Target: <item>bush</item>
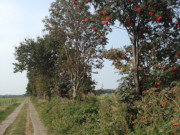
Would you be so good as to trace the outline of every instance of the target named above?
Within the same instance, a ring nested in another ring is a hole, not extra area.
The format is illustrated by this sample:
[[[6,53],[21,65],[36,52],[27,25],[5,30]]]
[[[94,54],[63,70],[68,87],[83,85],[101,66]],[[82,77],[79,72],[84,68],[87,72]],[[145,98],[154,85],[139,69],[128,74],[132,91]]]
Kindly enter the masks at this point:
[[[173,88],[168,88],[161,91],[155,88],[149,89],[151,90],[144,91],[142,96],[133,101],[133,93],[125,94],[127,96],[123,98],[117,95],[112,94],[103,96],[98,100],[93,96],[84,97],[83,102],[77,101],[76,102],[66,99],[59,98],[54,97],[50,102],[41,103],[44,101],[36,99],[32,101],[36,104],[37,111],[38,110],[43,121],[48,129],[49,133],[57,135],[93,135],[150,135],[154,134],[161,135],[159,134],[167,135],[180,132],[180,126],[174,126],[173,124],[177,125],[180,118],[180,88],[175,87]],[[126,99],[129,97],[131,99]]]
[[[90,134],[96,134],[96,129],[98,129],[98,125],[97,125],[99,118],[98,112],[99,108],[99,105],[96,103],[86,103],[74,102],[67,99],[57,98],[53,98],[50,102],[46,102],[41,108],[43,108],[41,112],[40,111],[40,115],[43,121],[47,127],[49,132],[50,133],[58,135],[60,134],[68,135],[66,134],[76,135],[83,134],[87,132]]]
[[[99,112],[100,116],[100,127],[101,127],[100,131],[102,135],[108,135],[115,134],[122,135],[129,132],[130,130],[128,126],[128,122],[126,118],[128,114],[127,113],[127,109],[128,109],[126,104],[125,103],[119,104],[115,96],[111,97],[112,98],[105,97],[105,100],[101,100],[100,108]]]
[[[174,123],[177,123],[180,118],[180,95],[180,88],[176,87],[175,87],[171,89],[167,88],[161,91],[157,90],[156,88],[148,90],[143,92],[143,96],[141,102],[137,102],[136,105],[138,111],[138,115],[137,119],[134,120],[135,124],[134,125],[134,130],[133,134],[139,135],[139,134],[143,135],[152,134],[159,134],[168,135],[175,131],[176,133],[180,133],[180,127],[178,126],[173,126]]]

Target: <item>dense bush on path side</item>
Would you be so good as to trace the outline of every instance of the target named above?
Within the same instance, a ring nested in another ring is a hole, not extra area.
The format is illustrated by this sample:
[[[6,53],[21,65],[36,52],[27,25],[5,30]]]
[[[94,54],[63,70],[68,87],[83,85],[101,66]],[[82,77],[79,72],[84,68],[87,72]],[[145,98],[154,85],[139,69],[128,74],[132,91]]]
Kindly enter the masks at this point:
[[[175,87],[173,88],[167,88],[159,92],[156,88],[149,89],[151,90],[144,91],[141,100],[137,100],[130,104],[120,99],[118,95],[103,95],[103,98],[98,98],[98,100],[96,96],[90,96],[86,97],[84,101],[76,101],[76,102],[66,99],[55,97],[49,102],[36,98],[31,98],[35,106],[48,130],[49,133],[56,135],[68,135],[66,134],[75,135],[133,135],[153,135],[151,134],[164,135],[175,134],[180,133],[179,119],[180,119],[180,87]]]

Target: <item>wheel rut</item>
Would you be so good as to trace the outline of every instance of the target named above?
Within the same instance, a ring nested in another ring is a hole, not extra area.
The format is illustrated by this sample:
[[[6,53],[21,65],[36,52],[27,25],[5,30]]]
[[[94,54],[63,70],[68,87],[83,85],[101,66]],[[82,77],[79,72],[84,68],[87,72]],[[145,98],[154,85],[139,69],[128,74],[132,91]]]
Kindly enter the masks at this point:
[[[47,135],[46,130],[38,115],[38,114],[33,105],[31,101],[30,100],[29,98],[28,101],[30,109],[30,115],[34,130],[34,135]]]

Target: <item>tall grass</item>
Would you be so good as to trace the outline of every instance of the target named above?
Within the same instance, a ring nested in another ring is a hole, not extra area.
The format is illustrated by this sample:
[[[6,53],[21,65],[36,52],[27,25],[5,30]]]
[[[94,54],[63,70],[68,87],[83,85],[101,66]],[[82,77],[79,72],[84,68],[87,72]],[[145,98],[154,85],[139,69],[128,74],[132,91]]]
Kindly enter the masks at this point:
[[[83,102],[75,102],[65,99],[54,98],[49,102],[45,102],[34,97],[32,100],[43,121],[48,129],[49,133],[56,135],[62,134],[81,135],[162,135],[166,135],[180,133],[180,128],[179,124],[180,116],[180,88],[176,87],[172,89],[168,88],[161,91],[155,91],[158,89],[152,89],[144,92],[140,100],[137,100],[131,103],[126,102],[122,102],[117,95],[105,96],[99,98],[93,97],[86,97]]]

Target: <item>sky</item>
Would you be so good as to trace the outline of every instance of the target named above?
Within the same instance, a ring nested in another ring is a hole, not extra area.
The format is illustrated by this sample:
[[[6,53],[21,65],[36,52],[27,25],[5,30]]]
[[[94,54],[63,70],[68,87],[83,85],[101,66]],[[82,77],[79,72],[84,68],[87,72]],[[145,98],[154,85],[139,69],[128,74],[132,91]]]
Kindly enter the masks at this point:
[[[14,67],[12,63],[16,63],[14,54],[15,52],[15,46],[19,46],[20,42],[24,41],[25,38],[35,38],[44,34],[42,31],[44,27],[44,25],[42,21],[45,17],[49,15],[50,4],[56,0],[0,0],[0,64],[0,95],[9,94],[17,95],[19,94],[23,94],[26,92],[26,88],[28,81],[26,77],[26,71],[19,73],[13,73]],[[96,89],[102,88],[107,89],[116,89],[118,85],[117,80],[122,77],[115,72],[119,71],[112,66],[112,62],[105,60],[103,69],[93,71],[98,71],[98,74],[92,74],[92,78],[97,82]],[[116,48],[122,47],[124,45],[128,45],[130,42],[126,31],[121,30],[117,29],[113,29],[113,32],[108,35],[109,40],[109,44],[106,45],[106,49],[110,49],[111,47]]]

